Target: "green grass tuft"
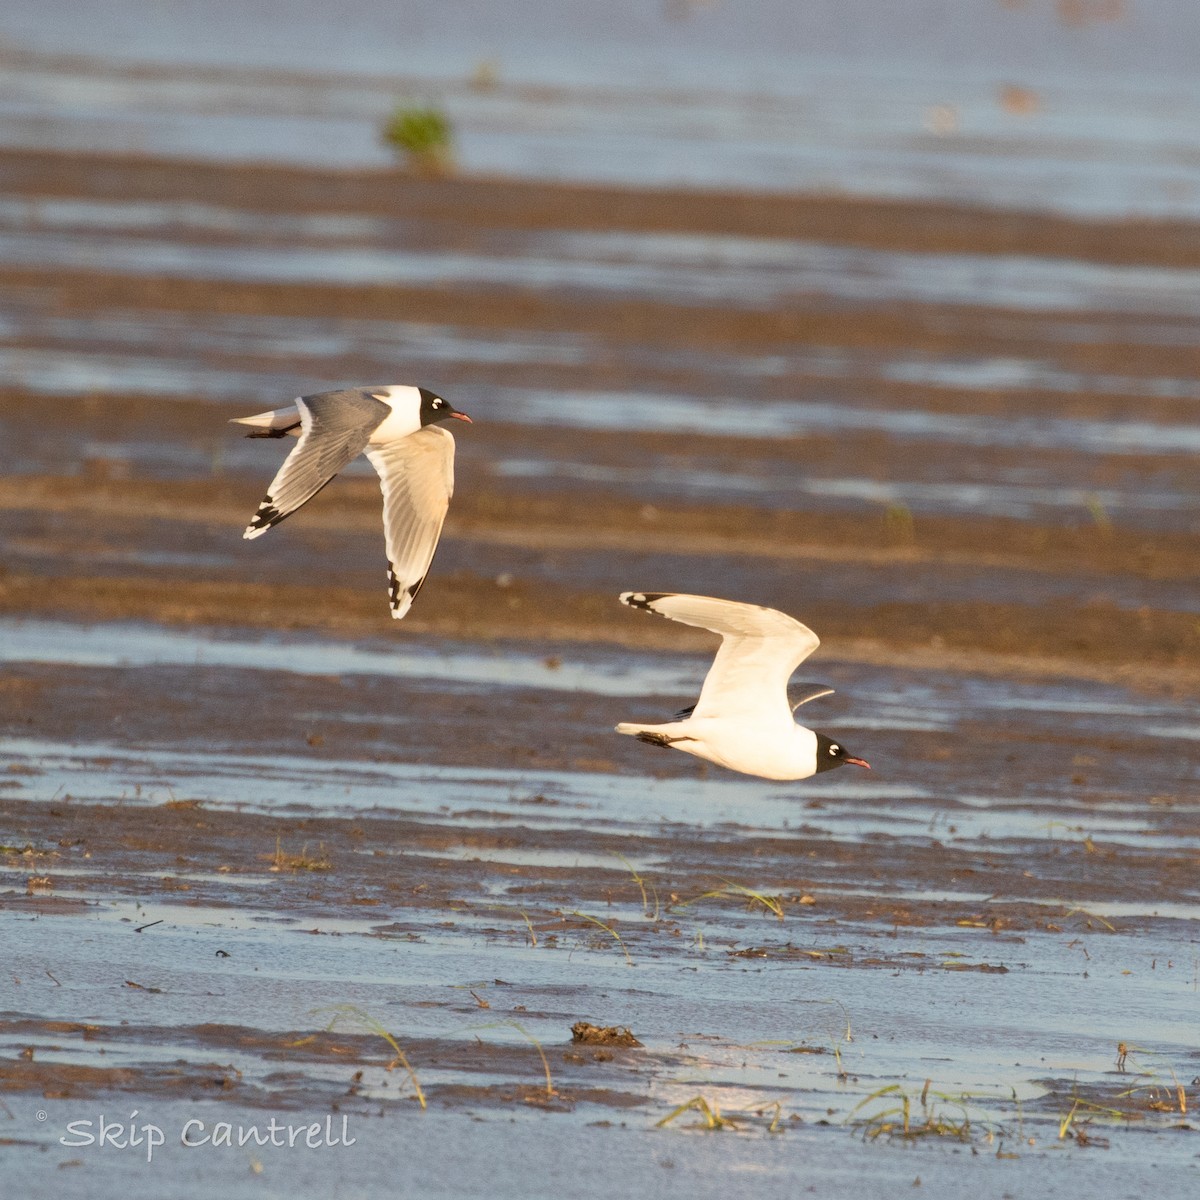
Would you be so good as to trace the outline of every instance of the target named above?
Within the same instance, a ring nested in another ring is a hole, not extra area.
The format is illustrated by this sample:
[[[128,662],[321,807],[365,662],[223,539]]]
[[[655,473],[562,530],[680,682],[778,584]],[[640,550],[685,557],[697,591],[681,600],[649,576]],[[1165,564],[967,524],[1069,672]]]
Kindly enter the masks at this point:
[[[439,107],[402,104],[396,107],[384,125],[382,132],[383,140],[395,151],[403,155],[411,167],[421,172],[431,174],[448,174],[454,170],[453,127],[448,117]]]

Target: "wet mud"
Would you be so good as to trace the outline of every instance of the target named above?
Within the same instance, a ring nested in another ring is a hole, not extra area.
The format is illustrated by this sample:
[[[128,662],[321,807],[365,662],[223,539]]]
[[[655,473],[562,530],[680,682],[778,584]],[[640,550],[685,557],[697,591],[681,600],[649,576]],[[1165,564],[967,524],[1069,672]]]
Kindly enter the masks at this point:
[[[377,1163],[393,1163],[413,1136],[455,1151],[456,1174],[421,1178],[425,1195],[470,1194],[474,1171],[541,1149],[577,1172],[576,1152],[604,1156],[630,1193],[661,1177],[681,1195],[724,1170],[761,1171],[766,1195],[875,1178],[881,1196],[913,1181],[953,1197],[973,1170],[1000,1194],[1052,1179],[1064,1196],[1094,1194],[1110,1164],[1166,1195],[1191,1195],[1197,1171],[1200,801],[1195,385],[1198,349],[1171,269],[1193,268],[1192,227],[991,213],[936,204],[709,195],[276,169],[8,151],[0,153],[0,358],[7,367],[0,403],[0,872],[7,962],[0,990],[0,1135],[76,1195],[91,1151],[61,1142],[67,1123],[104,1110],[169,1124],[345,1117]],[[264,540],[239,537],[279,459],[278,447],[237,438],[225,421],[333,381],[413,378],[441,390],[476,419],[458,438],[458,490],[430,581],[403,624],[387,617],[377,483],[354,469]],[[786,786],[741,778],[611,733],[617,721],[659,717],[694,699],[713,640],[627,611],[615,599],[626,588],[693,590],[772,604],[804,618],[824,640],[804,672],[837,688],[811,717],[875,766]],[[285,1151],[204,1160],[229,1197],[294,1178]],[[1027,258],[1041,260],[1041,290],[1017,302],[999,284]],[[853,250],[879,285],[848,297],[834,251]],[[105,1160],[101,1191],[139,1195],[134,1158]],[[347,1194],[332,1150],[310,1169],[331,1195]],[[1082,267],[1146,273],[1098,291]],[[79,251],[69,264],[35,258],[52,236]],[[987,256],[996,270],[975,296],[961,284]],[[934,292],[905,298],[923,254]],[[522,1195],[517,1171],[494,1194]]]

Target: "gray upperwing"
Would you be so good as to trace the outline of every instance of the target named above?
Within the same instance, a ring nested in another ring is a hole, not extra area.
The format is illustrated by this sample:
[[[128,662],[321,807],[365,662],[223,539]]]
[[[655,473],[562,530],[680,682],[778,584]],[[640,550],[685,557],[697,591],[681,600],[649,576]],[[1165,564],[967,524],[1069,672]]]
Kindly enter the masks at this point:
[[[306,503],[367,447],[371,435],[390,413],[390,408],[367,389],[342,389],[299,398],[298,403],[303,429],[298,443],[279,470],[244,535],[248,539],[258,536]]]

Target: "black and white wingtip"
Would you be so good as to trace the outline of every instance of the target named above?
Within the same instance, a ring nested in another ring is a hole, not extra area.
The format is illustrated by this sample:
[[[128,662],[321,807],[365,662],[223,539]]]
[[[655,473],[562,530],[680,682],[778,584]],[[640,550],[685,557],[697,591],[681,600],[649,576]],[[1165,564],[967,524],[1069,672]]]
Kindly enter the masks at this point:
[[[243,534],[243,538],[248,540],[257,538],[283,519],[285,515],[276,508],[271,497],[267,495],[261,503],[250,523],[246,528]]]
[[[672,594],[668,593],[626,592],[620,594],[619,598],[622,603],[634,608],[653,612],[657,611],[653,608],[654,603]]]
[[[424,576],[413,584],[404,587],[389,564],[388,575],[389,603],[391,614],[394,619],[402,619],[408,612],[425,581]]]

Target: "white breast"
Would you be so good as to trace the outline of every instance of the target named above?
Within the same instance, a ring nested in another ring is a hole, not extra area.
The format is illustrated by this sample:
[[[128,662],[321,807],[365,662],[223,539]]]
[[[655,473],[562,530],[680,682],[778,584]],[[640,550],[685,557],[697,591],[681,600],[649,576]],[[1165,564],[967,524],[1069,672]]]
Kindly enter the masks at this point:
[[[674,747],[739,772],[775,780],[796,780],[810,777],[816,772],[817,750],[816,736],[812,731],[793,722],[789,716],[786,724],[771,722],[747,722],[725,719],[681,721],[677,729],[696,739],[692,742],[681,741],[674,743]]]

